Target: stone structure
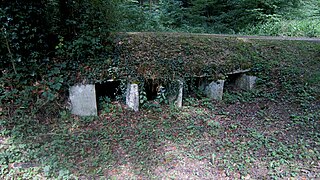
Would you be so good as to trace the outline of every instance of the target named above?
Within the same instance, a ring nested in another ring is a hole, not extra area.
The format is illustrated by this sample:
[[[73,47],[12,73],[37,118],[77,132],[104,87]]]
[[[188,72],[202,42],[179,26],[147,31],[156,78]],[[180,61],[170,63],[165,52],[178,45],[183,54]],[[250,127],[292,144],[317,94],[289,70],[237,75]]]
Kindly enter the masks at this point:
[[[70,87],[70,98],[69,96],[71,103],[71,113],[76,115],[83,116],[97,116],[97,107],[96,98],[95,85],[76,85],[78,86],[74,86]]]
[[[250,76],[243,74],[241,74],[239,78],[237,78],[235,83],[238,88],[245,90],[252,90],[254,88],[257,78],[256,76]]]
[[[183,81],[179,80],[177,80],[178,86],[179,86],[177,98],[175,102],[175,105],[180,108],[182,107],[183,95]]]
[[[132,84],[128,83],[127,87],[126,98],[126,104],[127,106],[135,111],[138,111],[139,109],[139,97],[138,84]]]
[[[224,82],[226,81],[222,80],[217,80],[219,81],[214,81],[209,84],[205,89],[205,93],[209,98],[217,100],[222,100],[223,94]]]
[[[239,70],[235,70],[231,72],[227,73],[227,75],[240,74],[244,74],[251,71],[250,69],[237,69]]]
[[[71,112],[73,114],[81,116],[97,116],[97,111],[96,92],[95,85],[79,85],[70,87]],[[222,100],[224,88],[225,80],[219,80],[209,83],[209,81],[205,79],[200,86],[199,89],[205,93],[209,98],[217,100]],[[244,72],[247,72],[249,70],[239,70],[228,74],[230,75],[239,74],[235,80],[235,85],[239,88],[245,90],[251,90],[254,88],[257,78],[258,77],[245,75]],[[126,105],[131,109],[135,111],[139,111],[139,91],[138,84],[130,84],[130,82],[127,86],[126,99]],[[177,107],[181,108],[183,103],[183,86],[184,84],[182,80],[177,80],[173,83],[177,83],[178,88],[174,95],[168,97],[169,103],[174,103]]]
[[[166,98],[167,98],[167,99],[170,104],[174,104],[176,107],[181,108],[183,103],[183,81],[181,80],[177,80],[173,82],[174,84],[173,88],[168,90],[171,92],[168,94]]]

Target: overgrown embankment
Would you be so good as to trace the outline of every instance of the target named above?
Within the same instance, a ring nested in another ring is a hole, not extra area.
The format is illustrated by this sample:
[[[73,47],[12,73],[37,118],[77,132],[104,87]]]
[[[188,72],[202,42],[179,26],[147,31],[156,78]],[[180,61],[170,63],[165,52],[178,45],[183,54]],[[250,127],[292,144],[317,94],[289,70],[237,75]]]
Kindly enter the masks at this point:
[[[158,178],[191,177],[195,179],[204,179],[208,178],[223,179],[229,178],[233,179],[248,178],[258,179],[279,178],[319,178],[320,136],[319,131],[320,103],[320,44],[316,42],[254,39],[208,35],[157,33],[114,34],[115,56],[102,61],[89,59],[78,64],[69,60],[55,58],[55,65],[40,66],[46,74],[40,78],[33,78],[19,74],[14,74],[10,67],[6,67],[1,76],[0,137],[0,178],[9,179],[22,177],[28,179],[35,177],[44,178],[115,178],[122,179],[126,177],[147,179]],[[226,89],[222,102],[217,102],[202,97],[197,94],[184,97],[184,107],[179,110],[172,107],[153,102],[147,102],[138,113],[129,111],[120,102],[110,102],[107,97],[99,100],[100,112],[98,117],[78,117],[70,114],[62,100],[66,99],[65,92],[69,85],[85,81],[90,82],[104,81],[110,78],[122,79],[166,78],[168,80],[179,77],[206,76],[213,78],[220,78],[228,72],[239,68],[251,68],[253,73],[259,77],[256,89],[251,92],[236,92]],[[77,68],[68,67],[74,63]],[[25,167],[15,168],[20,165]]]
[[[319,74],[317,70],[319,67],[319,57],[320,43],[314,39],[295,39],[269,39],[265,37],[245,37],[198,34],[170,33],[124,33],[115,35],[115,47],[116,57],[119,58],[119,68],[123,69],[122,73],[126,75],[125,77],[164,78],[170,79],[194,76],[205,76],[213,78],[223,77],[226,73],[241,69],[251,68],[253,73],[268,73],[276,71],[281,72],[292,70],[298,79],[307,79],[309,83],[316,85],[318,80]]]
[[[30,75],[30,72],[18,71],[18,74],[14,74],[11,66],[3,67],[1,79],[2,93],[1,100],[2,104],[10,108],[11,113],[20,107],[42,107],[49,102],[58,98],[64,93],[68,86],[77,83],[95,83],[105,81],[109,79],[123,79],[130,80],[159,79],[170,80],[178,78],[183,78],[195,76],[206,76],[212,79],[223,78],[227,73],[235,70],[251,68],[253,74],[271,79],[275,78],[285,82],[290,80],[301,86],[307,83],[315,92],[319,92],[320,70],[319,60],[320,43],[314,41],[292,40],[260,39],[247,37],[225,36],[202,34],[167,33],[116,33],[112,35],[113,56],[106,56],[103,58],[92,58],[84,59],[80,61],[72,59],[66,59],[59,56],[38,67],[37,71],[41,72],[41,77]],[[21,69],[19,62],[15,65]],[[21,97],[27,97],[22,102]],[[35,101],[39,104],[35,106]]]

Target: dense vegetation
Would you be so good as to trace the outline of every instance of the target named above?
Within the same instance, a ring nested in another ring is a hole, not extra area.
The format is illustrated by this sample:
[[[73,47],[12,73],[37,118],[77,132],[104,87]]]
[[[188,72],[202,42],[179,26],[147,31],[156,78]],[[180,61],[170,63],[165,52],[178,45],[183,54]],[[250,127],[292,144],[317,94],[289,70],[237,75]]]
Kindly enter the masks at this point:
[[[249,34],[289,36],[319,36],[319,2],[315,0],[310,1],[296,0],[274,0],[270,1],[266,0],[259,0],[255,1],[251,0],[230,0],[226,1],[218,0],[161,0],[151,4],[147,3],[139,5],[133,1],[129,1],[123,6],[130,9],[125,17],[131,20],[123,22],[121,30],[125,31],[180,31],[187,32],[208,33]]]
[[[96,64],[105,63],[109,75],[116,74],[117,62],[113,57],[114,53],[112,41],[109,37],[110,32],[147,31],[160,31],[181,32],[218,33],[293,36],[301,36],[316,37],[320,35],[319,4],[317,0],[308,1],[300,0],[260,0],[256,1],[250,0],[225,1],[217,0],[153,0],[147,1],[141,0],[137,1],[131,0],[84,0],[80,1],[62,0],[30,0],[26,1],[2,1],[0,9],[1,31],[0,39],[1,59],[0,65],[2,75],[9,76],[5,81],[14,86],[29,85],[36,81],[53,81],[59,84],[64,79],[53,77],[61,71],[70,74],[74,74],[81,69],[85,68],[83,63]],[[60,89],[56,86],[48,89]],[[51,83],[47,82],[47,90]],[[52,92],[47,94],[52,97]]]
[[[217,0],[153,0],[147,1],[121,0],[85,0],[81,1],[57,0],[29,0],[27,1],[2,1],[0,9],[1,31],[1,67],[8,67],[10,71],[18,72],[36,78],[42,77],[47,70],[44,66],[67,63],[70,69],[77,69],[80,61],[90,61],[105,59],[112,47],[108,41],[109,32],[127,31],[161,31],[240,34],[295,36],[302,36],[315,37],[320,35],[319,4],[317,0],[308,1],[300,0],[260,0],[256,1],[250,0],[225,1]]]
[[[320,43],[297,41],[255,40],[232,37],[222,37],[188,34],[193,33],[320,37],[320,5],[318,0],[140,0],[33,0],[17,1],[1,0],[0,8],[0,179],[58,178],[63,179],[93,176],[141,178],[173,178],[185,175],[202,179],[209,177],[222,178],[226,177],[254,179],[273,178],[319,178],[320,136],[319,130],[320,108]],[[240,92],[226,89],[223,102],[216,102],[206,99],[191,84],[188,88],[194,90],[185,96],[185,108],[179,110],[167,105],[159,106],[159,98],[152,102],[143,101],[141,113],[132,113],[119,102],[111,103],[109,97],[100,97],[99,102],[99,117],[88,117],[82,118],[71,115],[67,107],[67,88],[74,83],[101,82],[111,78],[157,78],[161,76],[167,80],[195,75],[224,76],[229,70],[251,67],[253,73],[259,77],[258,88],[252,92]],[[122,32],[155,31],[164,33],[144,33],[131,35]],[[199,170],[191,172],[194,164]],[[183,32],[187,34],[175,34],[167,32]]]

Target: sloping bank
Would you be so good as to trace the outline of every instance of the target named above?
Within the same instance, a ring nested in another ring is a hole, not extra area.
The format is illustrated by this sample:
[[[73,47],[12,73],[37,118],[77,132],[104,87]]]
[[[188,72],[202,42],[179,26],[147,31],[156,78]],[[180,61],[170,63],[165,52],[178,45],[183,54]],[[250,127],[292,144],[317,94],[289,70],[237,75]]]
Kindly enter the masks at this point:
[[[119,78],[159,78],[170,79],[197,76],[205,76],[215,78],[220,78],[228,73],[241,69],[252,69],[253,74],[263,71],[268,71],[273,68],[278,69],[292,66],[299,68],[308,67],[308,71],[305,75],[312,72],[316,72],[319,67],[320,43],[313,41],[274,39],[260,39],[247,37],[225,36],[202,34],[168,33],[119,33],[111,35],[114,41],[115,60],[117,60],[118,72],[114,77]]]

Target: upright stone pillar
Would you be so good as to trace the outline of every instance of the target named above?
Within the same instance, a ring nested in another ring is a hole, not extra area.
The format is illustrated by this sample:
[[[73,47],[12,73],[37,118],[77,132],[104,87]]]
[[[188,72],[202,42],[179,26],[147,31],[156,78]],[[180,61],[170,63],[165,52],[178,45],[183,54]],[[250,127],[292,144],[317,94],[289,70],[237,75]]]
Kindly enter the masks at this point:
[[[97,116],[97,107],[96,98],[95,85],[76,85],[78,86],[73,86],[69,89],[71,105],[71,113],[76,115],[83,116]]]
[[[182,107],[183,95],[183,81],[181,80],[177,80],[178,86],[179,86],[177,98],[175,102],[175,105],[180,108]]]
[[[224,82],[226,81],[222,80],[217,80],[219,81],[214,81],[212,82],[206,87],[205,92],[208,97],[212,99],[218,100],[222,100],[223,94]]]
[[[126,98],[126,102],[127,106],[135,111],[138,111],[139,109],[139,97],[138,84],[132,84],[128,83],[127,87]]]
[[[256,76],[248,76],[244,74],[242,74],[236,81],[235,83],[238,88],[245,90],[252,90],[254,88],[257,78]]]

